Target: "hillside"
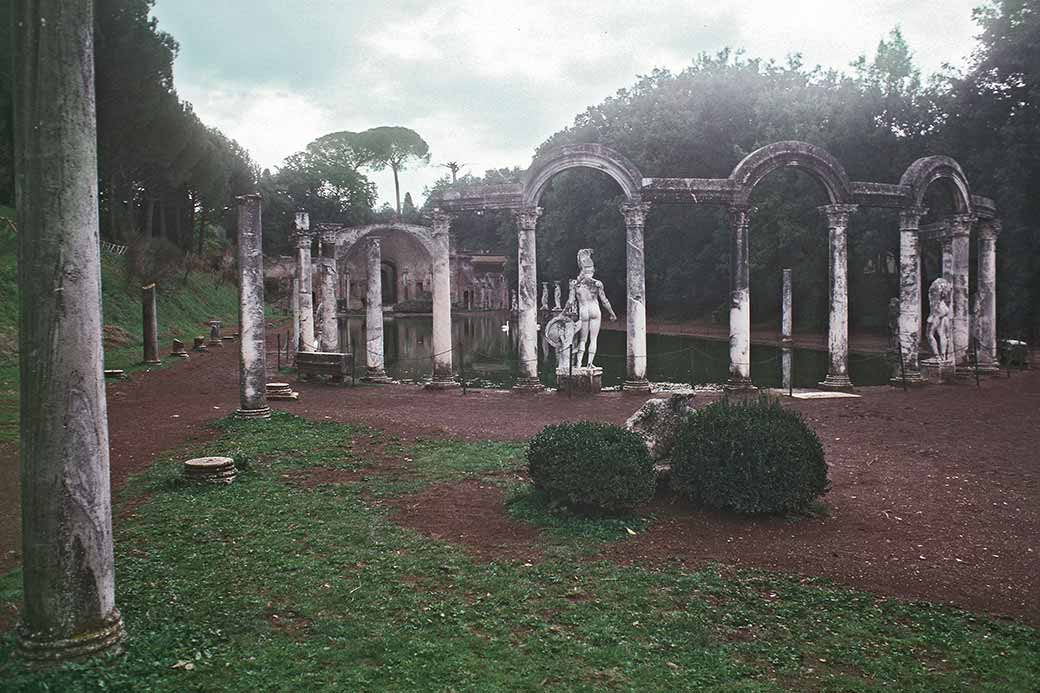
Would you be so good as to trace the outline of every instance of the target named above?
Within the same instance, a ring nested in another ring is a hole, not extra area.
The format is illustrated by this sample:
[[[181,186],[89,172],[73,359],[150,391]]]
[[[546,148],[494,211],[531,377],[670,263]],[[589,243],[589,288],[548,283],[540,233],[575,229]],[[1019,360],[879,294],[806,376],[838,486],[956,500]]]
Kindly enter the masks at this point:
[[[163,357],[163,368],[180,361],[167,356],[173,338],[180,338],[190,346],[193,336],[208,333],[207,319],[222,319],[228,325],[237,323],[237,289],[234,283],[204,272],[194,271],[185,278],[183,272],[159,286],[158,305],[160,353]],[[141,280],[130,275],[126,258],[102,253],[103,306],[105,330],[105,367],[134,371],[142,369],[142,311],[140,297]],[[16,238],[13,230],[5,220],[13,217],[12,210],[0,207],[0,338],[0,442],[17,440],[18,364],[17,342],[18,294],[16,271]]]

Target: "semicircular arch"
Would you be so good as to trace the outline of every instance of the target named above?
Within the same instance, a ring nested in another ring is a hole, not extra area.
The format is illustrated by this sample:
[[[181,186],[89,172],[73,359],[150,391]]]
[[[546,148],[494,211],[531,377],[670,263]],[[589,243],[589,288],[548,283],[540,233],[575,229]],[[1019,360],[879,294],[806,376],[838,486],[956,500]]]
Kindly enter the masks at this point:
[[[434,242],[432,228],[414,224],[387,222],[359,226],[339,228],[332,232],[339,253],[346,255],[353,246],[369,235],[390,232],[400,232],[418,241],[432,260],[436,255],[436,247]]]
[[[536,206],[550,179],[558,173],[566,169],[583,167],[602,171],[618,183],[626,197],[631,200],[639,197],[643,178],[638,168],[623,155],[608,147],[598,144],[581,144],[579,145],[565,145],[549,151],[536,158],[528,170],[524,178],[522,199],[524,206]]]
[[[928,188],[936,181],[943,180],[948,182],[953,193],[952,201],[957,213],[970,213],[973,209],[969,184],[965,175],[959,164],[953,158],[943,155],[934,155],[917,159],[906,170],[900,180],[900,185],[909,188],[912,206],[923,207]]]
[[[782,141],[759,148],[740,161],[729,176],[737,190],[735,201],[739,204],[747,204],[756,185],[770,173],[781,167],[794,167],[808,172],[822,184],[831,204],[844,204],[852,201],[851,183],[845,170],[839,161],[823,148],[801,141]]]

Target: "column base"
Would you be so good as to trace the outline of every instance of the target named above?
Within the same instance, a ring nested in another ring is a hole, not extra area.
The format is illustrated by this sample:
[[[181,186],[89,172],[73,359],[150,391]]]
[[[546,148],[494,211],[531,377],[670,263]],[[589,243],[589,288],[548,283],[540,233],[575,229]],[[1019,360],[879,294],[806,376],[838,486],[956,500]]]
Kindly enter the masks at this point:
[[[235,418],[240,419],[269,419],[271,416],[271,410],[269,406],[265,406],[258,409],[245,409],[239,408],[235,413]]]
[[[520,377],[512,388],[512,391],[517,392],[540,392],[544,391],[544,387],[537,377]]]
[[[640,379],[634,379],[630,380],[626,379],[623,384],[622,389],[625,392],[648,393],[652,390],[649,381],[644,378]]]
[[[952,362],[933,358],[921,361],[920,367],[922,375],[927,382],[939,384],[953,382],[956,377],[956,367]]]
[[[446,378],[439,378],[435,377],[430,383],[425,384],[424,389],[433,391],[454,389],[460,387],[460,383],[450,377]]]
[[[735,376],[731,375],[729,380],[724,385],[724,391],[731,393],[747,393],[756,392],[758,389],[751,381],[750,377]]]
[[[978,369],[979,374],[989,376],[999,375],[1000,369],[998,365],[994,363],[988,364],[979,364]]]
[[[827,374],[825,380],[818,383],[818,388],[826,390],[850,392],[854,390],[853,384],[847,375],[843,374]]]
[[[122,620],[118,609],[114,609],[99,629],[86,633],[78,634],[71,638],[54,640],[43,639],[28,633],[24,625],[19,626],[17,636],[17,653],[31,666],[42,666],[80,659],[107,651],[116,654],[121,653],[125,635]]]
[[[146,360],[141,362],[144,365],[161,365],[163,361],[159,360]]]
[[[905,382],[908,387],[920,387],[926,385],[928,382],[919,370],[911,370],[907,369],[905,373]],[[889,384],[895,387],[902,387],[904,379],[900,373],[890,377]]]
[[[367,367],[367,374],[361,379],[365,382],[380,384],[389,384],[394,382],[385,372],[384,368],[379,368]]]

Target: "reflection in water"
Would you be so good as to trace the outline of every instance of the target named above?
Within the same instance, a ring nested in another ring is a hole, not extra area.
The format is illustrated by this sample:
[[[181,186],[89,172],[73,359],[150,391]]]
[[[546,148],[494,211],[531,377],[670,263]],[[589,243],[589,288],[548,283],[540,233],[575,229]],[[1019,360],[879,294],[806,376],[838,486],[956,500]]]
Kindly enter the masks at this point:
[[[452,324],[453,362],[456,372],[464,372],[466,380],[474,386],[511,387],[518,376],[516,321],[509,322],[505,313],[455,317]],[[656,382],[705,383],[724,383],[728,376],[728,343],[683,336],[650,334],[647,338],[649,379]],[[432,318],[428,316],[388,317],[384,317],[385,368],[388,375],[397,380],[419,382],[428,381],[432,374]],[[604,387],[620,385],[624,381],[626,340],[624,331],[605,330],[600,333],[596,363],[604,369],[603,382]],[[793,383],[795,387],[814,387],[826,377],[827,352],[798,349],[793,354]],[[776,347],[752,346],[752,379],[759,387],[779,387],[781,380],[780,350]],[[850,354],[850,377],[856,385],[878,385],[888,383],[889,371],[884,359],[874,355]],[[358,317],[340,317],[340,343],[353,352],[353,345],[363,345],[363,319]],[[542,354],[539,339],[539,375],[544,384],[554,386],[555,356]],[[358,368],[364,367],[364,354],[356,353]]]

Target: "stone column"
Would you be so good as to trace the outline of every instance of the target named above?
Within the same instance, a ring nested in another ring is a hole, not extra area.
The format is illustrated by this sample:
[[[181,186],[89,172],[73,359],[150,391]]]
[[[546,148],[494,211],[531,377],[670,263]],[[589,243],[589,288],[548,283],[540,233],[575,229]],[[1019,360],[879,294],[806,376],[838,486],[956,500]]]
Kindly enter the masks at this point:
[[[974,215],[961,214],[950,217],[951,238],[952,306],[953,319],[952,324],[954,357],[957,365],[966,366],[970,360],[970,337],[971,331],[969,315],[969,301],[970,229],[975,220]]]
[[[309,231],[309,216],[307,212],[301,211],[295,214],[294,225],[294,233],[290,236],[296,247],[298,295],[299,350],[310,352],[316,350],[315,330],[313,317],[312,274],[311,246],[312,237]]]
[[[921,329],[921,289],[919,221],[927,213],[927,209],[919,207],[912,207],[900,212],[900,280],[899,345],[902,361],[900,382],[895,384],[900,384],[904,373],[907,384],[921,384],[925,382],[920,370],[919,360]]]
[[[650,388],[646,375],[647,359],[644,242],[644,220],[651,204],[639,201],[630,201],[622,204],[621,209],[625,219],[626,229],[627,302],[626,309],[627,331],[626,366],[626,379],[623,386],[624,391],[648,392]]]
[[[300,300],[299,281],[297,277],[291,277],[290,300],[293,319],[292,340],[291,350],[293,354],[299,349],[301,333],[300,316]]]
[[[255,193],[238,197],[238,234],[240,341],[240,406],[236,413],[238,418],[269,418],[271,413],[266,400],[266,348],[263,263],[262,246],[261,196]]]
[[[156,299],[156,285],[152,283],[142,288],[143,330],[143,363],[148,364],[160,364],[161,360],[159,356],[158,333]]]
[[[793,298],[792,285],[792,270],[787,268],[782,270],[781,332],[782,364],[782,388],[788,390],[792,387],[793,346],[792,331],[793,324],[792,307]]]
[[[381,247],[379,238],[369,238],[367,244],[367,286],[366,309],[365,360],[367,368],[366,380],[370,382],[390,382],[384,370],[383,318],[382,301],[381,270]]]
[[[321,239],[321,258],[318,271],[319,281],[319,303],[318,320],[319,350],[327,352],[339,352],[339,339],[336,304],[336,296],[337,278],[335,252],[335,233],[323,233]]]
[[[848,375],[848,289],[847,266],[847,231],[849,220],[849,215],[858,209],[856,205],[833,204],[821,207],[820,211],[825,215],[829,233],[829,271],[830,305],[828,332],[829,367],[825,380],[818,385],[824,389],[841,390],[848,390],[853,387]]]
[[[433,214],[433,243],[434,249],[432,261],[433,269],[433,331],[432,336],[433,358],[433,378],[427,387],[431,389],[443,389],[452,388],[458,385],[453,378],[451,319],[450,232],[451,216],[436,209]]]
[[[752,210],[746,206],[734,206],[729,209],[731,228],[730,266],[731,301],[729,327],[730,356],[729,377],[726,387],[730,390],[747,390],[754,389],[750,375],[750,296],[749,273],[749,227]]]
[[[996,241],[1001,229],[1001,221],[994,219],[985,219],[978,222],[978,267],[977,288],[978,320],[977,332],[978,336],[978,364],[980,372],[993,373],[999,370],[996,333],[997,312],[996,307]]]
[[[515,211],[515,217],[518,229],[518,265],[519,271],[516,307],[518,311],[519,353],[519,376],[513,389],[521,391],[539,391],[543,389],[538,377],[537,348],[538,333],[537,312],[536,226],[542,208],[536,207],[529,207]]]
[[[88,656],[122,643],[123,623],[115,604],[107,413],[103,366],[93,35],[92,0],[42,0],[15,3],[14,154],[17,183],[17,269],[19,292],[20,429],[23,603],[17,635],[17,651],[23,658],[44,664]]]

